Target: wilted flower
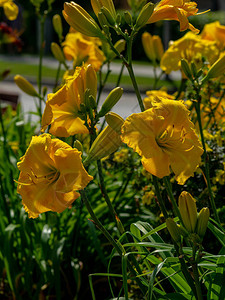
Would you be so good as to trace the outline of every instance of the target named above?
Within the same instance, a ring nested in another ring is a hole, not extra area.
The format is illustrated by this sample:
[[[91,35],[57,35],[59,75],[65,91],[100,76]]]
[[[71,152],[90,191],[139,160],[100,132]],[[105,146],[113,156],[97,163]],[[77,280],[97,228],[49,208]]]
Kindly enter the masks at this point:
[[[50,134],[44,134],[40,136],[34,136],[25,154],[18,163],[18,167],[20,171],[17,192],[21,195],[25,211],[28,212],[29,218],[36,218],[41,213],[49,211],[60,212],[64,211],[67,207],[71,207],[71,205],[79,196],[79,192],[76,191],[83,189],[93,178],[89,175],[84,168],[81,159],[81,152],[72,148],[67,144],[58,139],[51,139]]]
[[[219,50],[215,42],[212,41],[202,40],[201,37],[196,35],[191,32],[189,32],[179,39],[174,42],[172,42],[168,49],[164,54],[161,60],[160,66],[168,75],[172,71],[176,71],[181,69],[181,59],[186,59],[188,63],[192,62],[196,65],[197,69],[202,67],[203,63],[202,58],[204,57],[209,64],[213,64],[217,59],[219,55]]]
[[[162,20],[175,20],[180,22],[180,31],[183,31],[189,29],[196,33],[200,31],[191,24],[189,23],[188,18],[190,16],[196,15],[198,11],[197,7],[197,3],[193,2],[189,0],[161,0],[155,7],[153,13],[149,19],[147,23],[153,23]]]
[[[171,173],[171,169],[175,173],[175,177],[179,184],[184,184],[187,179],[193,174],[201,160],[201,156],[203,152],[198,138],[194,130],[194,125],[189,118],[189,112],[182,101],[169,100],[161,97],[155,97],[155,100],[151,102],[153,107],[141,113],[133,114],[125,120],[125,122],[122,128],[122,139],[127,145],[135,150],[142,158],[142,163],[145,169],[152,174],[160,178],[168,175]]]
[[[103,52],[99,49],[100,40],[96,38],[89,38],[86,36],[78,32],[71,32],[66,35],[65,41],[62,44],[64,53],[67,60],[73,60],[73,65],[76,66],[81,66],[82,64],[83,63],[92,65],[97,72],[100,68],[105,59]]]
[[[17,5],[11,0],[0,0],[0,7],[3,7],[4,12],[7,18],[11,21],[15,20],[17,17],[19,10]]]
[[[85,125],[79,114],[80,108],[81,103],[84,103],[84,97],[86,89],[90,89],[90,95],[92,95],[95,99],[97,91],[97,81],[96,74],[94,70],[91,65],[86,67],[84,66],[80,68],[77,67],[75,71],[73,76],[68,76],[66,82],[60,90],[53,94],[49,94],[47,100],[45,110],[42,119],[42,131],[45,131],[48,126],[51,125],[49,132],[54,135],[62,137],[67,137],[79,133],[88,133],[88,130]]]

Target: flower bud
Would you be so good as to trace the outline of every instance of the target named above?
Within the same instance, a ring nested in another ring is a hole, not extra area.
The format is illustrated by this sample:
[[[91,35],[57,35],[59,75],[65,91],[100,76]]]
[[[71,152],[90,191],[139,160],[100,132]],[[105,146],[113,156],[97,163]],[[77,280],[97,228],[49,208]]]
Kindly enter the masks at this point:
[[[94,99],[96,99],[97,91],[97,77],[96,72],[92,66],[93,65],[88,65],[86,71],[85,75],[86,77],[86,88],[89,89],[90,93],[90,95],[92,95]]]
[[[105,115],[105,117],[106,121],[111,128],[119,134],[121,134],[121,128],[124,123],[124,119],[120,116],[118,114],[111,112]]]
[[[137,30],[138,29],[142,27],[146,24],[148,20],[151,16],[153,12],[154,8],[154,4],[150,2],[146,4],[142,9],[139,14],[137,18],[135,26]]]
[[[192,78],[192,74],[190,68],[186,59],[181,59],[181,66],[182,70],[186,76],[186,77],[190,79]]]
[[[196,230],[196,232],[202,239],[204,236],[206,231],[209,218],[210,214],[209,208],[207,207],[203,208],[202,208],[198,215]]]
[[[145,31],[142,35],[142,42],[144,50],[146,55],[149,59],[150,60],[154,62],[156,58],[154,49],[153,45],[152,36],[150,33],[146,32]]]
[[[83,34],[88,36],[95,37],[104,38],[104,36],[101,31],[98,25],[92,17],[79,5],[73,2],[67,3],[69,2],[65,2],[64,5],[63,15],[68,24],[74,28],[74,29]]]
[[[114,48],[116,48],[116,50],[120,53],[125,50],[126,42],[125,40],[121,39],[119,40],[114,44]],[[114,51],[110,50],[108,56],[108,60],[111,61],[116,57],[116,55]]]
[[[65,58],[62,50],[58,44],[54,42],[52,42],[51,45],[51,50],[53,54],[54,57],[61,63],[65,63]]]
[[[103,116],[110,111],[119,100],[121,97],[123,93],[123,89],[119,87],[118,87],[114,89],[113,89],[109,94],[103,104],[99,113],[98,114],[99,117],[101,117]]]
[[[225,54],[222,54],[218,60],[212,65],[207,74],[205,77],[204,79],[203,77],[203,82],[207,81],[206,80],[207,78],[207,80],[211,78],[215,78],[220,76],[224,74],[225,72]]]
[[[109,24],[104,14],[100,11],[98,14],[98,20],[102,28],[105,26],[109,26]]]
[[[132,17],[129,11],[125,11],[124,13],[124,17],[125,21],[128,25],[131,25],[132,23]]]
[[[93,160],[98,160],[103,158],[109,155],[118,149],[118,148],[122,143],[121,138],[120,140],[120,135],[109,126],[107,126],[104,130],[100,132],[100,133],[95,140],[92,145],[87,158],[85,161],[85,165],[86,164]]]
[[[73,147],[74,149],[75,147],[78,151],[83,152],[83,147],[80,141],[79,140],[75,140]]]
[[[98,14],[100,11],[102,7],[106,8],[110,13],[114,20],[116,20],[116,11],[112,0],[91,0],[91,4],[93,9],[96,16],[98,16]]]
[[[177,243],[179,243],[181,239],[181,235],[180,230],[176,223],[175,222],[172,218],[167,218],[166,221],[167,228],[173,240]]]
[[[53,17],[52,21],[53,25],[53,27],[59,38],[59,40],[62,40],[62,36],[63,32],[62,22],[61,18],[59,14],[55,14]]]
[[[191,233],[195,232],[196,225],[197,221],[197,210],[195,200],[188,192],[183,191],[180,195],[179,198],[178,203],[179,201],[179,208],[183,223],[184,226],[189,233]]]
[[[114,26],[115,24],[115,20],[108,9],[106,7],[102,7],[101,10],[101,11],[105,17],[109,24],[109,25]],[[108,25],[107,23],[106,25]]]
[[[116,24],[120,25],[121,23],[121,15],[119,14],[117,14],[116,19]]]
[[[157,35],[153,35],[152,38],[152,42],[154,50],[155,56],[158,61],[160,61],[164,53],[164,50],[161,38]]]
[[[14,78],[14,80],[16,84],[22,91],[31,96],[35,97],[39,97],[39,96],[32,84],[28,81],[22,76],[20,75],[16,75]]]

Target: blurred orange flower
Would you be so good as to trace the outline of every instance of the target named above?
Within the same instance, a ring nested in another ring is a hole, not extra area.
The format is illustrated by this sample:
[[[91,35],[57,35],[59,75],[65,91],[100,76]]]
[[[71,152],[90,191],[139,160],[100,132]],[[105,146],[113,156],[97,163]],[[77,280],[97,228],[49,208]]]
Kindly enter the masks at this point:
[[[142,158],[142,163],[145,169],[150,173],[160,178],[169,175],[173,170],[176,179],[179,184],[184,184],[187,179],[193,174],[201,160],[201,156],[203,152],[198,138],[194,130],[194,125],[189,118],[189,111],[183,103],[182,101],[169,100],[161,97],[155,97],[154,101],[152,101],[152,108],[140,113],[133,114],[125,120],[125,122],[122,128],[122,139],[127,145],[135,150]]]
[[[153,13],[149,19],[147,23],[153,23],[162,20],[175,20],[180,22],[180,31],[183,31],[189,29],[196,33],[200,31],[191,24],[189,23],[188,18],[190,16],[196,15],[198,11],[197,7],[197,3],[189,0],[161,0],[155,7]]]
[[[64,53],[67,60],[73,60],[73,63],[74,67],[83,65],[81,64],[83,63],[87,64],[85,65],[91,64],[97,72],[99,70],[101,66],[105,59],[103,52],[99,49],[100,41],[98,38],[94,38],[88,37],[78,32],[71,32],[66,35],[65,41],[62,44]]]
[[[201,38],[204,39],[212,41],[216,41],[220,49],[223,49],[225,45],[225,26],[220,24],[219,20],[214,22],[210,23],[205,25],[201,33]]]
[[[50,134],[44,134],[40,136],[34,136],[25,154],[18,163],[18,167],[20,172],[17,191],[22,197],[22,201],[25,210],[28,214],[30,218],[36,218],[40,214],[47,211],[62,212],[74,202],[80,195],[77,191],[84,188],[93,178],[86,171],[83,166],[81,159],[81,153],[76,149],[74,149],[67,144],[58,139],[51,139]]]

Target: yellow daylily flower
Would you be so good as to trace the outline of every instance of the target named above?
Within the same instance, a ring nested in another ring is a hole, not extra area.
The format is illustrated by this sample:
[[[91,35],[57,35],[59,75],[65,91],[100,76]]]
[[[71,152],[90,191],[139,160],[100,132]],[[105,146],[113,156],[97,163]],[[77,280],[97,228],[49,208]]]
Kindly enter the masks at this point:
[[[4,12],[7,18],[11,21],[15,20],[16,19],[19,12],[19,9],[17,5],[11,0],[0,0],[0,7],[3,7]]]
[[[198,138],[194,130],[194,125],[189,118],[189,112],[185,105],[180,101],[171,100],[160,97],[155,97],[151,108],[141,113],[132,114],[131,116],[126,119],[121,131],[122,131],[122,141],[135,150],[142,158],[141,160],[144,167],[148,172],[160,178],[169,175],[173,170],[176,179],[179,184],[184,184],[187,179],[193,174],[201,160],[201,156],[203,152]]]
[[[92,65],[97,72],[100,68],[105,59],[103,52],[99,49],[98,44],[100,43],[95,40],[97,39],[89,39],[85,36],[78,32],[71,32],[66,35],[65,41],[62,43],[63,47],[64,54],[67,60],[73,60],[74,62],[74,66],[79,66],[83,63]]]
[[[191,24],[189,23],[188,18],[190,16],[196,15],[198,11],[197,7],[197,3],[189,0],[161,0],[155,7],[153,13],[149,19],[147,23],[153,23],[162,20],[175,20],[180,22],[180,31],[183,31],[189,29],[193,31],[194,33],[198,33],[200,31]]]
[[[166,99],[176,100],[174,96],[167,93],[166,91],[162,90],[150,90],[152,91],[147,91],[146,93],[147,97],[143,99],[144,105],[146,110],[152,107],[152,100],[153,102],[156,96],[158,97],[162,97]]]
[[[49,132],[54,135],[61,137],[68,137],[68,136],[80,133],[88,133],[88,130],[84,124],[84,122],[79,116],[79,112],[81,103],[84,103],[84,94],[86,89],[90,89],[90,94],[96,99],[97,87],[97,81],[96,74],[92,66],[91,65],[87,66],[77,67],[75,71],[73,76],[69,76],[66,78],[66,82],[61,89],[54,93],[49,94],[47,100],[45,110],[42,119],[42,131],[45,131],[50,124],[51,126]]]
[[[219,20],[211,23],[205,25],[201,33],[201,38],[204,39],[212,41],[216,41],[219,48],[222,49],[224,48],[225,44],[225,26],[220,24]]]
[[[169,47],[165,52],[162,58],[160,64],[160,68],[168,74],[172,71],[176,71],[181,69],[181,59],[186,59],[188,63],[194,62],[197,68],[201,68],[203,63],[201,58],[203,57],[207,60],[209,64],[213,64],[219,56],[219,50],[217,46],[216,47],[216,42],[206,40],[202,40],[201,37],[196,35],[191,32],[188,32],[181,38],[171,43]]]
[[[86,185],[94,178],[88,174],[84,168],[81,159],[81,152],[58,139],[51,139],[50,134],[44,134],[40,136],[34,136],[25,154],[18,163],[18,167],[20,171],[17,190],[22,197],[22,201],[25,210],[28,214],[30,218],[36,218],[40,214],[47,211],[62,212],[74,202],[80,195],[78,191],[86,187]]]

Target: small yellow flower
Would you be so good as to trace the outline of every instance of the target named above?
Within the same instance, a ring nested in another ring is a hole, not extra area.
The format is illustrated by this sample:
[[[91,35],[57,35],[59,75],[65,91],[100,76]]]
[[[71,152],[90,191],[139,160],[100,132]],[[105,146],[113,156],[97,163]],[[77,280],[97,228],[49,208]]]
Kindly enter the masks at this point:
[[[99,49],[100,40],[96,38],[89,38],[86,36],[78,32],[71,32],[66,35],[65,41],[62,44],[64,53],[67,60],[73,60],[73,65],[76,66],[81,66],[84,62],[86,65],[91,64],[97,72],[100,68],[105,59],[103,52]]]
[[[79,133],[88,133],[88,130],[84,124],[84,122],[79,116],[79,112],[81,103],[84,103],[84,96],[86,89],[90,89],[90,93],[95,99],[97,90],[97,82],[96,73],[90,65],[86,67],[84,66],[80,68],[77,67],[73,76],[67,76],[66,82],[60,90],[53,94],[49,94],[47,100],[45,110],[42,119],[42,131],[45,131],[50,124],[51,126],[49,132],[54,135],[61,137],[67,137]]]
[[[145,192],[142,198],[142,200],[143,204],[150,205],[151,205],[151,203],[155,196],[154,191],[150,190],[152,191],[149,191]]]
[[[83,189],[93,178],[87,173],[82,164],[81,157],[81,152],[72,148],[67,144],[58,139],[51,139],[50,134],[44,134],[40,136],[34,136],[25,154],[18,163],[18,167],[20,172],[17,191],[22,197],[22,201],[25,210],[28,214],[30,218],[36,218],[40,214],[47,211],[62,212],[68,207],[79,197],[79,192],[76,191]]]
[[[164,54],[162,58],[160,64],[160,68],[168,74],[172,71],[176,71],[181,69],[181,59],[186,59],[189,64],[192,62],[196,65],[197,69],[202,67],[203,64],[202,59],[203,56],[207,60],[209,64],[213,64],[219,56],[219,50],[217,46],[216,47],[216,42],[206,40],[202,40],[201,37],[196,35],[191,32],[188,32],[181,38],[172,43]]]
[[[180,22],[180,31],[183,31],[189,29],[193,31],[194,33],[198,33],[200,31],[191,24],[189,23],[188,18],[190,16],[196,15],[198,11],[197,7],[197,3],[193,2],[189,0],[161,0],[155,7],[153,13],[149,19],[147,23],[153,23],[162,20],[175,20]]]
[[[176,98],[172,95],[169,95],[166,91],[162,90],[150,90],[152,91],[147,91],[146,93],[147,97],[143,99],[144,105],[146,110],[152,107],[152,100],[153,102],[156,96],[158,97],[162,97],[166,99],[176,100],[174,99]]]
[[[225,26],[220,24],[219,20],[211,23],[205,25],[201,33],[201,38],[204,39],[212,41],[216,41],[219,48],[222,49],[224,48],[225,44]]]
[[[113,160],[118,163],[123,163],[127,161],[129,154],[129,150],[125,148],[123,148],[118,151],[114,153],[114,155]]]
[[[0,7],[3,7],[4,12],[7,18],[11,21],[15,20],[16,19],[19,12],[18,6],[11,0],[0,0]]]
[[[175,177],[179,184],[184,184],[187,179],[193,174],[201,160],[201,156],[203,152],[198,138],[194,130],[194,125],[189,118],[189,112],[182,101],[169,100],[161,97],[155,97],[155,99],[152,103],[152,107],[144,112],[133,114],[125,120],[124,124],[122,127],[122,139],[127,145],[135,150],[142,158],[142,163],[145,169],[152,174],[160,178],[168,175],[171,173],[171,169],[175,173]]]

